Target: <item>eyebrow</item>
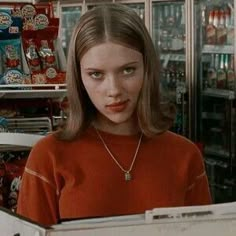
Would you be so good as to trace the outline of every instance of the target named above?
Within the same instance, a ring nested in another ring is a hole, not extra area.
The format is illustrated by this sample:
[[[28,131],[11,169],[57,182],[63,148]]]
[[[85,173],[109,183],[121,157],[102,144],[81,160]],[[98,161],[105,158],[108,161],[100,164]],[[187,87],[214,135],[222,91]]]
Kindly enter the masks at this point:
[[[117,69],[119,69],[129,66],[134,65],[139,63],[139,61],[131,61],[133,62],[129,62],[122,65]],[[93,67],[89,67],[87,68],[83,68],[86,70],[92,70],[103,71],[103,70]]]

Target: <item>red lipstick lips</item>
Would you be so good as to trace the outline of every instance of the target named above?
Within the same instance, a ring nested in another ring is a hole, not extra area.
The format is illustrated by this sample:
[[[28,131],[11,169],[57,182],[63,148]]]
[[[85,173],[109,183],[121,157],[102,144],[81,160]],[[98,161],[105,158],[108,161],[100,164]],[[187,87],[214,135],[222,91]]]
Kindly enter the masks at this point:
[[[108,109],[114,112],[122,112],[126,107],[128,102],[127,100],[123,102],[113,103],[106,106]]]

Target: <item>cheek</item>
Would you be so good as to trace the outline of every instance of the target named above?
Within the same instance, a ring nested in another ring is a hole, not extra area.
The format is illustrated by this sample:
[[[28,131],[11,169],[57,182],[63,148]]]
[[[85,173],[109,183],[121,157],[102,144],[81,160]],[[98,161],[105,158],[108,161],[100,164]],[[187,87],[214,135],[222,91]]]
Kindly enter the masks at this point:
[[[81,79],[84,87],[86,91],[88,90],[91,85],[90,86],[89,81],[83,73],[81,75]]]
[[[83,89],[85,90],[87,94],[91,101],[92,99],[93,101],[92,97],[93,93],[92,92],[93,88],[92,90],[91,84],[86,81],[82,80],[83,85]]]
[[[143,79],[141,78],[137,80],[136,80],[135,84],[132,84],[134,85],[130,88],[131,90],[129,91],[133,91],[131,92],[138,95],[140,93],[143,86]]]
[[[85,90],[86,90],[89,95],[93,93],[91,92],[95,90],[94,86],[95,87],[93,82],[87,78],[85,77],[87,76],[83,76],[82,78],[82,82]]]
[[[84,81],[83,84],[86,91],[91,101],[95,104],[100,100],[101,95],[99,95],[103,92],[99,91],[102,89],[97,86],[99,85],[97,85],[91,81]]]

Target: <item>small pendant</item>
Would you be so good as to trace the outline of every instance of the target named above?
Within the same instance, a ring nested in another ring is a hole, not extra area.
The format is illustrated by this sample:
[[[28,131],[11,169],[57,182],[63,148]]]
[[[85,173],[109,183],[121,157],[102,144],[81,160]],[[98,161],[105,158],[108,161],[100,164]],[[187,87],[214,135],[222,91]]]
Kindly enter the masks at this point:
[[[125,172],[125,179],[126,181],[130,181],[132,178],[130,172]]]

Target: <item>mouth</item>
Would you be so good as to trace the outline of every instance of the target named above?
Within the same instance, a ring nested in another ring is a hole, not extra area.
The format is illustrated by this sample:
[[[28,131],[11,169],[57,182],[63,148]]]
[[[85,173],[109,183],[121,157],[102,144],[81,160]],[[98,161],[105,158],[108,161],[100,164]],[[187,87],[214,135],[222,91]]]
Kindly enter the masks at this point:
[[[128,100],[125,101],[114,103],[107,105],[106,104],[106,108],[107,108],[112,111],[115,112],[120,112],[124,110],[126,109],[124,108],[126,108],[128,104]]]

